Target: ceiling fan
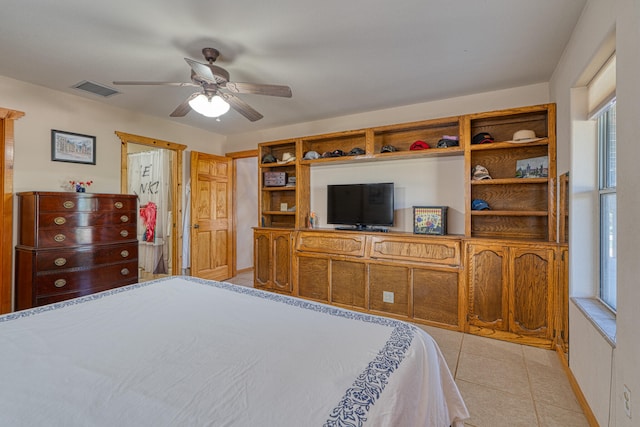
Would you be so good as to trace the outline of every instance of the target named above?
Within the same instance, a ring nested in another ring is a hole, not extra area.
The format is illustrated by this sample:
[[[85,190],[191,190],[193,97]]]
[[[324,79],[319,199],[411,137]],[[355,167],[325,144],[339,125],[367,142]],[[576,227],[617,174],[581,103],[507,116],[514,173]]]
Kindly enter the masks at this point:
[[[234,94],[253,94],[291,98],[292,94],[290,87],[281,85],[235,82],[229,81],[230,75],[226,70],[213,64],[220,54],[217,49],[206,47],[201,50],[207,63],[201,63],[188,58],[184,58],[191,69],[191,82],[120,81],[113,81],[114,85],[162,85],[183,87],[190,86],[197,87],[201,89],[191,95],[170,114],[171,117],[183,117],[192,109],[210,117],[216,117],[225,113],[230,107],[251,121],[257,121],[264,116]],[[216,105],[222,107],[217,111],[211,111],[210,114],[200,108],[213,109]]]

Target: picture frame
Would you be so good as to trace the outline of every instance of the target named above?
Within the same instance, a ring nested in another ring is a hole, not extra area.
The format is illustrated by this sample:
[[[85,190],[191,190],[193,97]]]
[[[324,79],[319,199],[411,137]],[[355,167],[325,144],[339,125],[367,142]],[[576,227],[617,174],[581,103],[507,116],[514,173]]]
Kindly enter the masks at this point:
[[[548,156],[539,156],[541,157],[530,158],[517,160],[516,167],[515,178],[544,178],[548,177]]]
[[[71,132],[51,129],[51,160],[55,161],[96,165],[96,136],[85,135]]]
[[[447,234],[447,206],[413,206],[414,230],[414,234],[443,235]]]

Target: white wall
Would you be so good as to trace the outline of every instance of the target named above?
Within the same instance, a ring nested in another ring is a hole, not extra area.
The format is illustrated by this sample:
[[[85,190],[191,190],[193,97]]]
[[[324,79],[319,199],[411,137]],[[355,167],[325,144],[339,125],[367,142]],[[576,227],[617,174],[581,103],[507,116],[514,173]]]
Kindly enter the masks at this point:
[[[572,307],[570,314],[570,347],[569,363],[600,425],[627,427],[638,425],[640,386],[640,338],[637,331],[637,309],[640,305],[640,288],[637,283],[640,272],[638,260],[638,244],[640,233],[637,220],[640,216],[640,189],[637,184],[637,165],[640,158],[640,145],[637,140],[640,130],[638,98],[640,100],[640,59],[638,48],[640,21],[640,3],[635,0],[589,0],[573,33],[572,38],[550,82],[551,97],[558,105],[558,163],[571,164],[571,177],[583,178],[580,145],[585,130],[578,105],[580,95],[573,89],[585,85],[586,77],[594,74],[594,64],[604,62],[603,58],[614,39],[617,59],[617,167],[618,237],[618,289],[616,346],[607,360],[603,360],[606,354],[606,341],[589,327],[583,314]],[[593,235],[597,223],[592,212],[581,210],[580,188],[574,188],[572,180],[571,218],[570,229],[570,293],[596,287],[593,283],[583,284],[584,280],[597,280],[583,273],[583,269],[593,263],[593,255],[586,248],[593,248],[593,242],[580,240],[584,233]],[[622,404],[623,383],[630,387],[632,398],[632,419],[626,417]],[[611,393],[606,385],[611,383]]]
[[[237,221],[236,224],[236,266],[238,270],[241,270],[253,267],[253,227],[258,226],[258,206],[257,202],[258,184],[258,168],[257,157],[252,157],[248,158],[235,159],[236,183],[235,182],[236,191],[235,196],[236,208],[235,212]]]

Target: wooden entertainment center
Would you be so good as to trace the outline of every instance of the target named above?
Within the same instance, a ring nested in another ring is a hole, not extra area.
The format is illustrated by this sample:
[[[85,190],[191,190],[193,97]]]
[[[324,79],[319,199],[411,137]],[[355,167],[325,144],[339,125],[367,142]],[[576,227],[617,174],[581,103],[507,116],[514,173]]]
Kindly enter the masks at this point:
[[[260,160],[271,154],[277,161],[259,163],[259,195],[260,225],[254,229],[255,287],[348,308],[540,347],[565,346],[568,339],[564,320],[566,313],[566,243],[557,241],[556,192],[556,119],[555,104],[538,105],[269,142],[259,144]],[[397,232],[348,231],[310,228],[310,168],[329,165],[442,156],[464,156],[465,190],[464,234],[439,236]],[[533,177],[515,177],[516,168],[524,159],[547,158],[546,170]],[[320,154],[337,150],[348,153],[356,146],[365,150],[361,155],[304,159],[305,152],[314,151]],[[265,172],[285,172],[289,185],[272,186],[265,183]],[[486,166],[492,179],[473,180],[470,172],[476,164]],[[536,140],[522,143],[510,141],[518,130],[532,130]],[[436,148],[442,135],[459,135],[459,146]],[[491,133],[494,142],[472,145],[473,136],[483,132]],[[482,199],[491,206],[491,210],[471,210],[473,199]],[[410,150],[411,143],[424,140],[431,148],[427,150]],[[381,153],[384,145],[393,145],[398,151]],[[289,163],[282,160],[295,156]]]

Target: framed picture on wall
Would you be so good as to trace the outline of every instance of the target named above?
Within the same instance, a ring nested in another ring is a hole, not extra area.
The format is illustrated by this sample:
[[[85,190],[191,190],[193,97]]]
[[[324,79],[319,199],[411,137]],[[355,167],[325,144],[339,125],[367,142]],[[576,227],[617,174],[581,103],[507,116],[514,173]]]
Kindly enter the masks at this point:
[[[448,207],[444,206],[413,206],[414,228],[414,234],[420,234],[443,235],[447,234],[447,211]]]
[[[96,136],[91,136],[51,129],[51,160],[55,161],[67,162],[96,165]]]

